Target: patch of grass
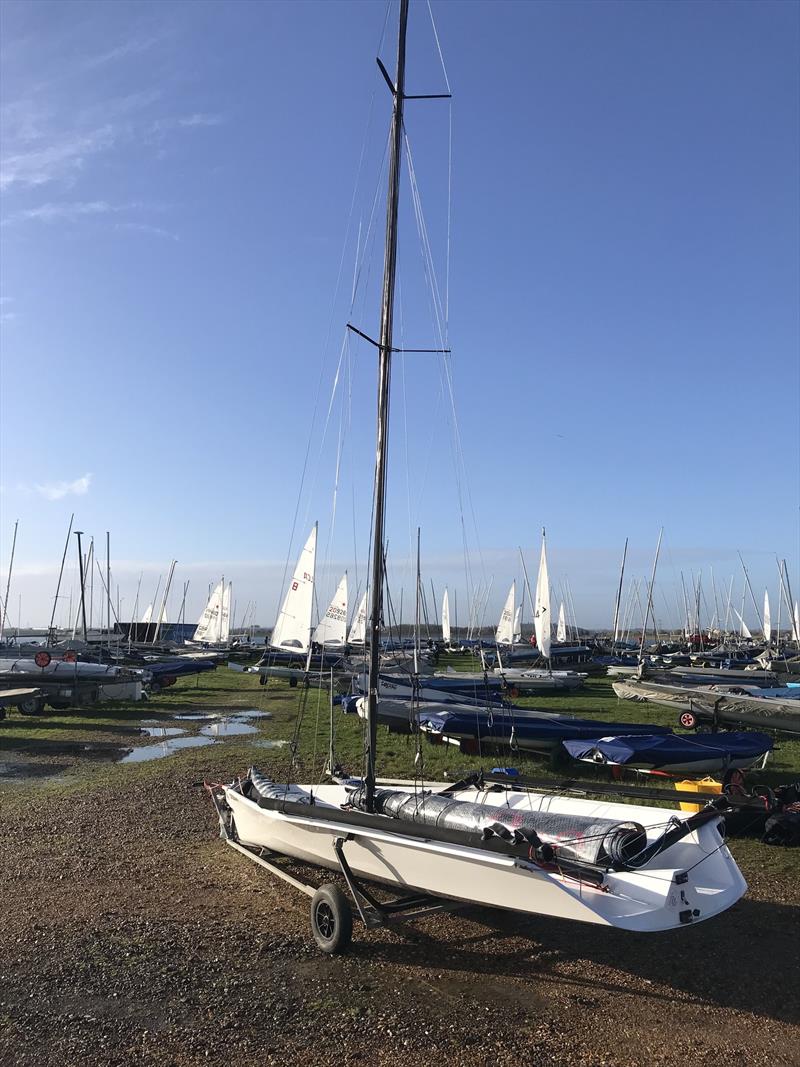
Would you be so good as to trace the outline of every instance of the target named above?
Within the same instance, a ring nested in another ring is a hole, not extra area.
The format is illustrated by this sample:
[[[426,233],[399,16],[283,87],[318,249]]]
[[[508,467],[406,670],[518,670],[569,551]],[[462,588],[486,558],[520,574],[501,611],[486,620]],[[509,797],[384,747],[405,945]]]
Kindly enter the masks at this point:
[[[253,764],[280,779],[320,781],[329,753],[330,725],[333,721],[335,758],[349,773],[360,774],[364,765],[364,721],[334,706],[332,715],[328,690],[288,686],[288,682],[272,679],[263,687],[258,675],[220,669],[183,680],[146,703],[120,702],[40,717],[12,716],[0,724],[0,756],[27,742],[50,740],[109,742],[123,746],[147,741],[135,732],[143,719],[166,724],[181,714],[254,708],[270,712],[272,718],[251,720],[258,732],[140,764],[116,764],[78,757],[59,781],[2,787],[4,804],[34,788],[38,794],[112,785],[122,789],[129,783],[202,779],[212,765],[223,778],[232,778]],[[480,756],[465,755],[454,745],[429,743],[428,738],[393,734],[379,726],[378,773],[381,777],[422,778],[426,781],[454,780],[474,770],[514,765],[524,774],[554,780],[567,777],[609,783],[611,774],[603,769],[572,763],[555,765],[549,760],[506,749],[485,750]],[[590,678],[578,693],[519,698],[517,704],[611,722],[640,722],[676,727],[678,718],[673,710],[617,699],[608,678]],[[770,785],[800,777],[800,741],[780,739],[765,771],[752,773],[749,780]],[[768,849],[753,840],[735,841],[735,851],[775,873],[787,871],[794,858],[791,851]],[[298,740],[296,764],[292,765],[289,749],[268,750],[257,744],[263,739]],[[673,787],[672,780],[648,775],[639,780],[650,787]],[[476,669],[471,657],[453,657],[448,661],[455,669]],[[202,724],[180,719],[175,724],[195,733]]]

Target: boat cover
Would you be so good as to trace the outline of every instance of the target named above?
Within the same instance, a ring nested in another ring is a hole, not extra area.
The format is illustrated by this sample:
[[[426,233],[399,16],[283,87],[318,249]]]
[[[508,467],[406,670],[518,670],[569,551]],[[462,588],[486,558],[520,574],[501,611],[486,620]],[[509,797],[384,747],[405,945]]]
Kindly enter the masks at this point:
[[[513,743],[519,748],[540,751],[555,747],[565,739],[595,738],[610,734],[665,734],[671,737],[671,731],[666,727],[659,727],[651,724],[609,723],[563,716],[541,717],[526,717],[525,708],[513,713],[506,711],[463,711],[431,713],[421,711],[418,717],[421,726],[430,732],[457,739],[477,739],[498,744]]]
[[[178,658],[147,663],[145,669],[155,678],[167,676],[172,677],[179,677],[216,669],[217,664],[216,660],[198,657],[176,657]]]
[[[755,762],[772,750],[773,742],[769,736],[758,732],[733,732],[721,734],[631,736],[607,736],[593,739],[563,740],[563,746],[573,758],[603,764],[626,765],[646,765],[655,768],[684,767],[693,763],[707,765],[710,760],[719,759],[719,768],[723,769],[733,763],[741,766],[743,761]]]

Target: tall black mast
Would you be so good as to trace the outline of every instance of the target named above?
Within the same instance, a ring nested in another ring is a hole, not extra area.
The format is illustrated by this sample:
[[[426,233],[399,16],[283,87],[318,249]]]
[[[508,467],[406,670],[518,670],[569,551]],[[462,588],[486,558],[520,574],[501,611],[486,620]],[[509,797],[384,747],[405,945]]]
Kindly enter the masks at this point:
[[[383,556],[389,415],[389,395],[397,247],[398,214],[404,99],[406,36],[408,13],[408,0],[400,0],[396,83],[392,88],[394,100],[390,148],[383,286],[379,346],[377,435],[374,493],[371,598],[369,628],[368,721],[365,790],[365,805],[368,812],[374,809],[380,643],[384,573]]]

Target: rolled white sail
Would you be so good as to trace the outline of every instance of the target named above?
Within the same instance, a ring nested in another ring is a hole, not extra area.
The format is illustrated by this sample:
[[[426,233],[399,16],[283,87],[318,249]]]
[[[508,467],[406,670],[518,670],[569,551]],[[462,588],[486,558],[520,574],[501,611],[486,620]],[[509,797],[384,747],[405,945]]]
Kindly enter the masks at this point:
[[[766,642],[770,642],[772,633],[770,611],[770,606],[768,593],[765,589],[764,600],[763,629],[763,635]]]
[[[451,633],[450,618],[448,590],[446,588],[443,595],[442,610],[442,635],[444,643],[449,646],[451,641]]]
[[[556,640],[561,643],[566,643],[567,638],[564,602],[560,603],[557,627]]]
[[[193,636],[193,641],[215,643],[220,640],[221,616],[223,610],[224,588],[224,580],[221,580],[214,588],[199,620]]]
[[[514,635],[515,603],[515,582],[512,582],[496,631],[495,639],[497,644],[512,644]]]
[[[219,635],[217,639],[219,643],[227,644],[230,636],[231,614],[232,582],[229,582],[224,591],[222,602],[222,608]]]
[[[275,648],[288,648],[299,651],[308,651],[312,616],[314,575],[317,533],[317,526],[314,525],[299,558],[270,639],[270,645]]]
[[[752,639],[752,634],[746,624],[742,615],[734,608],[733,610],[740,622],[740,636],[746,639]]]
[[[544,532],[543,532],[539,571],[536,585],[534,619],[536,640],[541,656],[550,659],[551,639],[551,630],[550,591]]]
[[[794,610],[792,627],[793,631],[793,639],[796,643],[800,643],[800,612],[798,602],[794,601]]]
[[[347,610],[348,593],[347,588],[347,576],[346,571],[339,583],[335,594],[328,607],[324,617],[320,621],[315,630],[312,638],[313,642],[323,645],[328,644],[344,645],[346,638]]]

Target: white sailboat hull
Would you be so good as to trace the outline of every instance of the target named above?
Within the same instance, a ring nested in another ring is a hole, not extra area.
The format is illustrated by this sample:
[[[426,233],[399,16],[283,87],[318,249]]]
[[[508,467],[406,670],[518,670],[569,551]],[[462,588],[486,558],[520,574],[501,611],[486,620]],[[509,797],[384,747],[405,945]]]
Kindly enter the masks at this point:
[[[317,866],[339,869],[333,841],[346,837],[345,853],[349,866],[356,876],[403,890],[415,890],[441,898],[640,931],[666,930],[682,926],[681,912],[697,909],[693,922],[706,919],[730,907],[744,892],[747,886],[713,822],[704,824],[659,857],[659,865],[636,872],[609,872],[603,889],[514,857],[454,843],[429,840],[337,821],[338,807],[350,797],[344,786],[293,787],[291,800],[314,789],[314,811],[301,816],[261,807],[232,786],[224,790],[241,844],[277,852]],[[642,821],[655,838],[671,813],[659,809],[609,804],[524,793],[480,793],[465,791],[455,797],[488,804],[533,805],[534,810],[590,813]],[[677,886],[674,875],[688,870],[687,882]]]

